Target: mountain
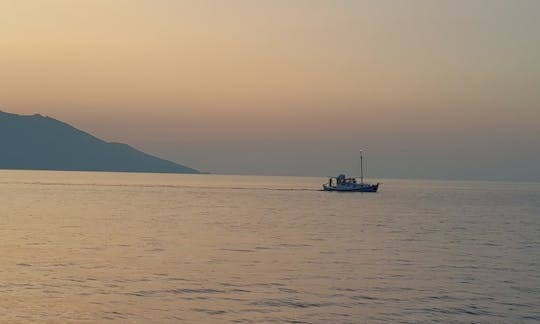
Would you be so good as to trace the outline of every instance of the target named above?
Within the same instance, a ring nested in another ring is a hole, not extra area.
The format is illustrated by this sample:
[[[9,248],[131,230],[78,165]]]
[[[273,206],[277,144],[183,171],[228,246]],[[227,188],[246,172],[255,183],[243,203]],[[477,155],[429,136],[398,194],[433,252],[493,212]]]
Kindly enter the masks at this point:
[[[135,149],[127,144],[106,142],[87,133],[55,119],[37,114],[28,116],[7,113],[0,111],[0,169],[24,169],[47,170],[134,172],[175,173],[200,173],[199,171],[179,164],[150,155]]]

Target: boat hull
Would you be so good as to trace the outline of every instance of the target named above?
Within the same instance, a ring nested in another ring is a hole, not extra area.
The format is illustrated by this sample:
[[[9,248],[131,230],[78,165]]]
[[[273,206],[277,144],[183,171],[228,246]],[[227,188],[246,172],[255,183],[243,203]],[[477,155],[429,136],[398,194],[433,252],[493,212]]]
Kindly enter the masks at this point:
[[[377,192],[378,190],[379,185],[378,183],[373,185],[362,184],[354,186],[332,186],[325,184],[323,186],[323,190],[325,191],[346,192]]]

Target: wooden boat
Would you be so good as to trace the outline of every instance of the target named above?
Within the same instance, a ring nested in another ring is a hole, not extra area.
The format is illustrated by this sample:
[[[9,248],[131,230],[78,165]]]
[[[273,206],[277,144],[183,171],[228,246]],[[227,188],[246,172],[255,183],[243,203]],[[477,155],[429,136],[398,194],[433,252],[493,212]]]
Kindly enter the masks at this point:
[[[328,183],[323,184],[323,190],[326,191],[351,192],[377,192],[379,187],[380,183],[372,184],[364,183],[363,168],[363,154],[361,150],[360,154],[361,168],[360,166],[361,172],[360,181],[358,182],[357,178],[348,178],[343,173],[336,177],[330,177]]]

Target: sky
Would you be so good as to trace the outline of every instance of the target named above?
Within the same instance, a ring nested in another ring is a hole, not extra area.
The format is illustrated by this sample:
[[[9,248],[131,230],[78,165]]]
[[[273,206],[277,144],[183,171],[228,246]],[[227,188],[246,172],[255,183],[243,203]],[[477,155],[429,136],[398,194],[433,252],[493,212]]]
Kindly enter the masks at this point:
[[[534,0],[393,0],[287,0],[185,0],[0,0],[0,110],[22,114],[38,113],[59,119],[108,141],[124,142],[142,150],[201,170],[215,173],[277,175],[326,176],[345,172],[358,176],[360,150],[364,150],[366,176],[373,178],[405,178],[540,181],[540,1]]]

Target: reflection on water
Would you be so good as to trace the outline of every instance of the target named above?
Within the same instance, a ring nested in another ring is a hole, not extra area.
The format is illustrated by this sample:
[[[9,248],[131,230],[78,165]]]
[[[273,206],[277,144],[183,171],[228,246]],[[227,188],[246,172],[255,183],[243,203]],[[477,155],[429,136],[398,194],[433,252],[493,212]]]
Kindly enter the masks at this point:
[[[371,322],[469,322],[499,323],[540,321],[540,184],[472,182],[385,181],[378,194],[327,193],[319,190],[324,179],[273,177],[242,177],[232,176],[9,171],[0,171],[0,283],[2,322],[101,322],[108,321],[152,323],[193,322],[243,322],[348,323]]]

